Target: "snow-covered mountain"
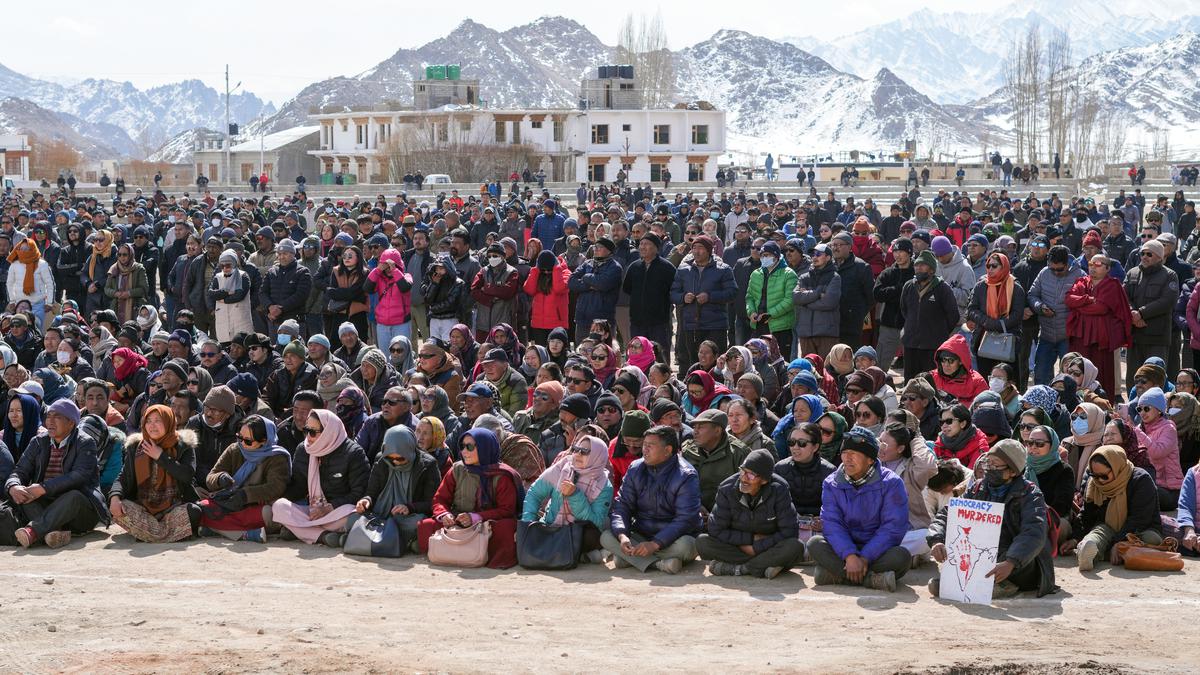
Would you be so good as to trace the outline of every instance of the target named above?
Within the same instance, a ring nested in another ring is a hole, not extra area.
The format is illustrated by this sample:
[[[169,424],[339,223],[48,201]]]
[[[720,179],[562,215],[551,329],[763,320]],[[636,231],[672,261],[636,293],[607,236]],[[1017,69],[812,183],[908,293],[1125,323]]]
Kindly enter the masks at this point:
[[[1064,30],[1071,39],[1075,60],[1127,47],[1152,45],[1182,32],[1200,30],[1200,7],[1163,0],[1118,0],[1114,2],[1095,2],[1091,0],[1019,0],[988,11],[962,12],[938,12],[923,8],[903,18],[863,29],[839,38],[793,37],[783,39],[825,59],[836,67],[865,77],[885,66],[939,103],[967,103],[991,92],[1002,83],[1002,66],[1016,38],[1023,36],[1029,26],[1040,26],[1047,37],[1052,29]]]
[[[114,157],[127,154],[129,140],[122,130],[111,125],[93,124],[68,115],[47,109],[31,101],[10,96],[0,99],[0,129],[4,133],[31,135],[31,141],[42,139],[62,141],[89,158]],[[126,143],[126,148],[109,143],[113,141]]]
[[[223,128],[225,118],[223,94],[197,80],[192,79],[142,90],[127,82],[90,78],[68,85],[28,77],[0,65],[0,97],[17,97],[62,115],[64,121],[86,135],[98,130],[102,132],[98,141],[123,155],[142,156],[180,132],[199,126]],[[236,122],[247,122],[259,116],[273,114],[275,108],[251,93],[238,93],[230,97],[230,119]],[[97,125],[85,134],[80,124]]]

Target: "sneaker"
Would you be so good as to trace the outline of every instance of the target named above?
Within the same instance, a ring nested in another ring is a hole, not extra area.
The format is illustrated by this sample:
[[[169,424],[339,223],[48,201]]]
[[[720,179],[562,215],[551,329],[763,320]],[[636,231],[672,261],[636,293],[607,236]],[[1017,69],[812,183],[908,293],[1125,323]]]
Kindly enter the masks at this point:
[[[632,567],[632,564],[623,558],[619,556],[614,556],[615,569],[620,569]]]
[[[667,559],[656,561],[655,566],[656,568],[664,573],[673,575],[679,573],[682,569],[682,561],[678,558],[667,558]]]
[[[585,557],[587,561],[592,564],[604,564],[606,557],[604,550],[593,550],[586,553]]]
[[[45,544],[52,549],[58,549],[70,543],[71,539],[71,531],[61,530],[49,532],[44,538]]]
[[[1078,568],[1081,572],[1090,571],[1094,568],[1095,560],[1099,553],[1098,546],[1094,540],[1085,539],[1079,545],[1076,551]]]
[[[280,529],[280,539],[286,541],[292,541],[297,540],[297,536],[285,527]]]
[[[265,528],[258,528],[260,529],[246,531],[243,535],[243,540],[258,543],[266,543],[267,539],[267,534]]]
[[[894,571],[887,571],[882,573],[869,573],[866,578],[864,585],[872,589],[890,592],[896,591],[896,580]]]
[[[927,588],[932,596],[936,598],[940,597],[940,577],[934,577],[929,580],[927,584]]]
[[[841,582],[838,575],[818,565],[814,569],[814,585],[835,585]]]
[[[22,548],[28,548],[34,544],[37,540],[37,535],[31,527],[17,529],[14,536]]]
[[[331,548],[342,548],[344,541],[344,534],[337,532],[324,532],[318,539],[318,543]]]
[[[766,579],[772,579],[779,575],[783,570],[784,568],[780,566],[766,568],[763,572],[763,577]]]
[[[1018,587],[1012,582],[1005,580],[994,585],[992,596],[993,600],[1009,598],[1016,596],[1020,591]]]
[[[735,576],[737,565],[719,561],[713,561],[709,563],[708,568],[709,573],[714,576]]]

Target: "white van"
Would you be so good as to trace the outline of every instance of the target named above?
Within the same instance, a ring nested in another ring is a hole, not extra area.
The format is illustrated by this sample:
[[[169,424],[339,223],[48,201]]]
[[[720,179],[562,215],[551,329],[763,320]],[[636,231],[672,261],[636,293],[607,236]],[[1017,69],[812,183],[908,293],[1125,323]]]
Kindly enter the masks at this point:
[[[432,174],[425,177],[423,185],[438,185],[451,184],[452,182],[451,178],[446,174]]]

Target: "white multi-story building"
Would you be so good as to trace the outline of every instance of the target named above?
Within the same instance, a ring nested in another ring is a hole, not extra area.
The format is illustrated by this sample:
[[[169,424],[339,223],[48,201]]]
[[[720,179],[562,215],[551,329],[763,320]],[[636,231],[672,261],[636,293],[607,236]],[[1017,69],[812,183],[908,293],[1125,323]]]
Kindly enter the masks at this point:
[[[353,174],[359,182],[398,182],[399,177],[389,158],[400,148],[413,145],[434,151],[459,145],[476,146],[527,145],[533,157],[531,173],[543,168],[549,181],[612,182],[623,167],[631,182],[661,182],[667,169],[673,181],[714,181],[718,159],[726,150],[725,113],[706,106],[684,106],[668,109],[613,109],[595,98],[581,100],[580,109],[486,109],[462,101],[423,111],[379,108],[309,115],[310,122],[320,126],[319,148],[308,153],[318,158],[323,173]],[[455,181],[506,180],[507,176],[451,176]],[[583,92],[595,91],[596,80],[586,80]],[[429,169],[418,166],[404,169],[429,173]],[[525,166],[511,167],[520,174]],[[427,82],[417,81],[414,88]]]

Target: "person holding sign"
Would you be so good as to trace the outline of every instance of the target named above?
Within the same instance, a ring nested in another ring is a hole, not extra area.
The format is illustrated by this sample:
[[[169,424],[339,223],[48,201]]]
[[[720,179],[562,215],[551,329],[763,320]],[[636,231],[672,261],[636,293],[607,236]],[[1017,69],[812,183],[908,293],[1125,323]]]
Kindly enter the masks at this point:
[[[964,495],[965,499],[1005,504],[1000,535],[994,559],[999,562],[985,575],[994,580],[993,599],[1011,597],[1022,591],[1037,591],[1038,598],[1056,591],[1053,562],[1047,535],[1047,513],[1043,496],[1035,485],[1024,479],[1027,458],[1024,447],[1016,440],[1004,439],[986,454],[984,479],[976,483]],[[946,545],[950,506],[941,510],[930,526],[927,541],[931,547],[930,556],[940,564],[946,561],[950,553]],[[929,582],[930,592],[936,597],[940,595],[940,579],[936,577]]]
[[[912,554],[900,545],[909,528],[908,499],[903,479],[880,464],[878,439],[867,430],[856,426],[846,433],[841,446],[841,466],[825,480],[822,487],[821,534],[814,534],[808,544],[810,555],[818,563],[814,573],[816,585],[845,584],[862,585],[879,590],[895,591],[897,581],[909,570]]]

